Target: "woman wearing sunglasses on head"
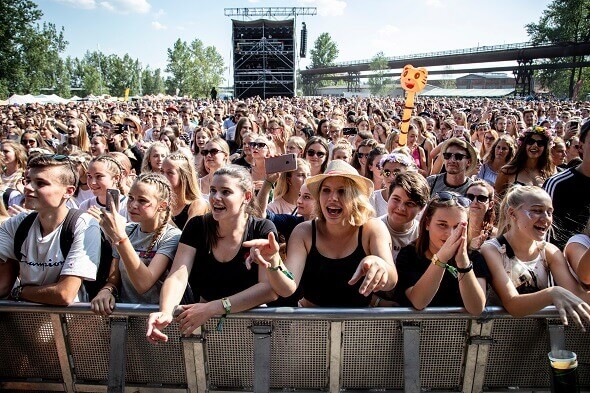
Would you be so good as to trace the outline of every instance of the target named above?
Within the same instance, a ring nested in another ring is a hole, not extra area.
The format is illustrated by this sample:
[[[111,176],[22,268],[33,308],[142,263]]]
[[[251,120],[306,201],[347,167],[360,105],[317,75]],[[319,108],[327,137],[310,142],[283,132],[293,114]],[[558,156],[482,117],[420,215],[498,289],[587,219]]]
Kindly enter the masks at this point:
[[[550,132],[545,128],[537,126],[533,126],[525,131],[518,140],[519,146],[513,159],[501,169],[495,183],[495,190],[499,197],[503,196],[511,184],[542,186],[545,180],[557,172],[550,156],[550,149],[549,144],[552,138]]]
[[[427,306],[438,307],[464,307],[471,315],[479,315],[485,307],[488,272],[485,261],[481,255],[475,251],[468,253],[467,227],[468,213],[470,201],[456,193],[442,190],[434,196],[425,208],[420,223],[419,235],[415,243],[402,248],[397,256],[396,263],[399,276],[399,281],[394,294],[394,301],[403,306],[411,306],[421,311]]]

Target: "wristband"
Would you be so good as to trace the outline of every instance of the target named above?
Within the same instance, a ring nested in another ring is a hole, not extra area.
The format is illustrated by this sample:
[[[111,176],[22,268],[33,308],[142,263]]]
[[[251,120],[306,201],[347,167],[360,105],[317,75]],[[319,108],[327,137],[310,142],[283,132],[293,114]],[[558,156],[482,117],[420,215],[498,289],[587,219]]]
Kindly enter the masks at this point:
[[[275,183],[268,181],[270,180],[265,179],[265,181],[271,188],[272,189],[274,190],[275,186]]]
[[[19,301],[21,297],[23,288],[25,288],[21,285],[18,286],[14,288],[13,288],[10,294],[11,299],[17,301]]]
[[[112,243],[114,246],[118,246],[123,243],[127,240],[129,239],[128,236],[125,235],[122,239],[121,237],[118,241]]]
[[[458,273],[460,273],[464,274],[468,273],[473,270],[473,264],[470,260],[470,265],[465,268],[461,268],[457,267],[456,269]]]
[[[270,271],[281,271],[284,275],[288,277],[289,279],[294,280],[294,275],[289,270],[284,268],[282,262],[281,260],[281,262],[277,267],[273,267],[271,266],[267,268]]]
[[[110,292],[114,297],[117,297],[118,291],[117,287],[113,285],[106,285],[100,290],[106,290]]]
[[[228,297],[225,297],[221,299],[222,305],[226,313],[222,315],[217,325],[216,330],[219,332],[223,331],[222,330],[223,324],[227,318],[227,317],[231,312],[231,303]]]
[[[435,253],[431,260],[433,264],[444,269],[450,273],[454,278],[458,278],[457,268],[456,268],[452,266],[447,263],[443,263],[438,257]]]

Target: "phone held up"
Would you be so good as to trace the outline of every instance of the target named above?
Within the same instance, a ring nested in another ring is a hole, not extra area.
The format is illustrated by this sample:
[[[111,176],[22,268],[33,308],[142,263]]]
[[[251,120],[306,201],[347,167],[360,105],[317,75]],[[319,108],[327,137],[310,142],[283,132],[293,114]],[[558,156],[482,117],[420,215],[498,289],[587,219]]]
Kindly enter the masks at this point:
[[[269,157],[265,159],[265,168],[267,174],[276,173],[287,172],[297,170],[297,162],[296,155],[293,153],[274,157]]]
[[[358,134],[358,129],[354,127],[350,127],[352,128],[343,128],[343,135],[354,135]]]
[[[111,203],[113,203],[115,207],[115,211],[119,212],[120,196],[120,191],[117,189],[107,189],[106,202],[106,210],[110,212],[111,212]]]

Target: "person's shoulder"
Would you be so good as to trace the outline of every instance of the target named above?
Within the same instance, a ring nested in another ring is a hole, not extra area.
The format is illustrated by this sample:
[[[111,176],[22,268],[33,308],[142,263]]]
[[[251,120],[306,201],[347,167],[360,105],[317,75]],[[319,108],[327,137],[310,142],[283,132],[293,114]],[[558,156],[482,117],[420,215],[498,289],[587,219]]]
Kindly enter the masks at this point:
[[[11,232],[15,232],[18,227],[28,215],[34,213],[32,212],[21,212],[19,214],[9,218],[3,222],[2,223],[1,227],[6,229],[6,230]]]
[[[547,179],[542,187],[551,195],[555,188],[559,187],[564,184],[569,183],[569,181],[574,180],[575,182],[577,171],[575,168],[571,168],[557,173]]]
[[[182,232],[180,229],[173,225],[169,224],[167,224],[165,229],[164,232],[164,237],[169,238],[176,236],[180,236]]]
[[[576,234],[571,237],[568,241],[566,245],[573,243],[577,243],[582,245],[586,247],[590,247],[590,236],[583,234]]]
[[[254,230],[261,232],[265,232],[272,231],[276,233],[276,228],[273,222],[267,218],[263,218],[251,216],[251,225],[253,226]]]
[[[385,222],[380,218],[371,218],[364,224],[364,228],[365,228],[369,231],[375,231],[379,233],[383,233],[383,231],[387,231],[387,228]]]

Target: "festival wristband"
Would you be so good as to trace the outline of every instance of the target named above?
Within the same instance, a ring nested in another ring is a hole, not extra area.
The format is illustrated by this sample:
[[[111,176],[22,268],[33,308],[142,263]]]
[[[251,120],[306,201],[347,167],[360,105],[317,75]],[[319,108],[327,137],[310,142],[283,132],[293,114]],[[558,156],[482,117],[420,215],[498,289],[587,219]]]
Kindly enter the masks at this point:
[[[440,260],[436,254],[434,254],[431,260],[433,264],[444,269],[450,273],[454,278],[458,278],[458,269],[446,263],[444,263]]]
[[[222,305],[226,313],[222,315],[217,325],[216,330],[219,332],[223,331],[222,330],[223,324],[227,318],[227,317],[231,312],[231,303],[228,297],[225,297],[221,299]]]
[[[282,263],[281,263],[276,267],[268,267],[267,269],[270,271],[280,271],[287,277],[292,280],[294,280],[294,275],[289,270],[284,268]]]

